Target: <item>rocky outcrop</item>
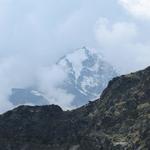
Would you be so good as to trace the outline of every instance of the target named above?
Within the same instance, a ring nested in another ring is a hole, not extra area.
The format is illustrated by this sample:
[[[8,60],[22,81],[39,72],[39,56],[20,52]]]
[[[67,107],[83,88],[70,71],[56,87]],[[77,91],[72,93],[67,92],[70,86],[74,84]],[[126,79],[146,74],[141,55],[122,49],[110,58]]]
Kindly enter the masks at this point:
[[[150,148],[150,75],[150,67],[142,71],[119,77],[113,79],[103,93],[101,98],[82,107],[72,111],[64,111],[58,106],[53,105],[49,106],[37,106],[33,107],[29,106],[21,106],[0,116],[0,150],[149,150]]]

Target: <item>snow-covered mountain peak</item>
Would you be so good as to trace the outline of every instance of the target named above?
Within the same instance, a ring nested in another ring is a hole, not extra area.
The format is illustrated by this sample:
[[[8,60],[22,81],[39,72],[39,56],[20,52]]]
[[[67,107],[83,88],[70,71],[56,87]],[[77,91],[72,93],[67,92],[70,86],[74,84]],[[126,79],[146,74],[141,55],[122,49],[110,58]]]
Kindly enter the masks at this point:
[[[63,88],[67,89],[68,93],[75,95],[78,99],[82,99],[82,101],[86,101],[92,99],[93,99],[100,95],[101,93],[107,85],[108,81],[110,80],[117,75],[113,67],[105,61],[104,60],[101,54],[96,51],[96,50],[84,47],[76,50],[71,53],[68,54],[63,57],[58,61],[57,65],[62,67],[63,69],[67,74],[67,78],[64,82],[62,86],[62,88]],[[85,102],[77,102],[77,100],[75,97],[75,105],[79,105],[83,103]]]
[[[30,88],[24,89],[16,89],[12,90],[12,94],[10,97],[10,102],[15,105],[24,104],[42,105],[49,104],[57,104],[65,108],[74,108],[86,104],[90,100],[94,99],[100,96],[100,95],[107,85],[110,80],[117,75],[113,67],[103,59],[102,55],[98,51],[88,48],[84,47],[67,54],[63,57],[55,64],[51,67],[46,68],[46,77],[42,77],[40,87],[35,87],[34,89]],[[44,74],[45,76],[45,71]]]
[[[97,61],[97,59],[102,59],[102,56],[97,52],[93,49],[89,49],[85,47],[84,47],[80,49],[78,49],[76,50],[71,53],[68,54],[63,57],[59,60],[58,65],[62,66],[63,68],[67,70],[68,69],[68,67],[72,69],[67,71],[70,71],[74,72],[76,80],[80,77],[81,73],[81,72],[85,67],[87,68],[88,66],[87,65],[92,58],[94,60]],[[98,64],[94,63],[93,65],[91,64],[92,65],[91,67],[89,63],[89,68],[95,70],[93,69],[98,70]]]

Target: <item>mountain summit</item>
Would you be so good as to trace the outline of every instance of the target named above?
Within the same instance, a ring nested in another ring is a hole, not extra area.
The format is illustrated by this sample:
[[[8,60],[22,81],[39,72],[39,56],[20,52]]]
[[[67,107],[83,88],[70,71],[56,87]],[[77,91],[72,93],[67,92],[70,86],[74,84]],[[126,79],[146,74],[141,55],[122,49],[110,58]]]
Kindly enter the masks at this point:
[[[102,56],[97,52],[93,49],[89,49],[85,47],[82,48],[77,50],[73,52],[68,54],[60,59],[57,63],[57,65],[61,66],[67,74],[67,78],[61,86],[61,88],[66,90],[69,93],[75,96],[74,100],[72,105],[79,106],[86,104],[89,100],[96,99],[102,92],[106,87],[108,83],[113,77],[117,76],[117,74],[112,66],[104,60]]]
[[[108,83],[113,77],[117,76],[117,74],[113,67],[103,59],[103,58],[99,53],[92,49],[89,49],[85,47],[81,48],[67,54],[58,61],[57,62],[55,66],[62,69],[66,75],[66,78],[58,85],[57,86],[58,89],[61,89],[67,93],[73,95],[74,99],[73,98],[71,106],[76,107],[86,104],[89,100],[93,100],[99,96],[106,87]],[[34,88],[22,89],[16,89],[15,86],[12,91],[12,95],[10,96],[10,100],[15,106],[27,104],[38,105],[45,105],[52,100],[47,100],[46,97],[43,92],[37,90],[38,88],[32,89]],[[54,98],[53,97],[53,95],[48,95],[53,99],[58,99],[56,94]]]

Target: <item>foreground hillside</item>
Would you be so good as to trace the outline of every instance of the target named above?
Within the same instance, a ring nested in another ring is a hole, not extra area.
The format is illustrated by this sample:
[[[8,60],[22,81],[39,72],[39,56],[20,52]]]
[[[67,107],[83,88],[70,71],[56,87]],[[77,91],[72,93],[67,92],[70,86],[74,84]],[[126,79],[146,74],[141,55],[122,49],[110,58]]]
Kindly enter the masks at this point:
[[[150,79],[150,67],[144,70],[124,76],[118,77],[112,80],[104,91],[100,99],[93,102],[89,102],[89,104],[78,109],[71,111],[64,111],[58,106],[53,105],[49,106],[35,106],[37,107],[23,106],[19,107],[0,116],[0,150],[149,150],[150,148]]]

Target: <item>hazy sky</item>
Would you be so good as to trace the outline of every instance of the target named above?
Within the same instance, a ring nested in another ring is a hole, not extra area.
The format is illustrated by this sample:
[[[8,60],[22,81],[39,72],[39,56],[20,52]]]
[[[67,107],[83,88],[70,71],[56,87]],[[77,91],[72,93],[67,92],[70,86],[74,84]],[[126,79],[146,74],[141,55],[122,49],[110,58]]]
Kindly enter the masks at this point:
[[[74,0],[76,1],[63,0],[0,0],[0,81],[0,101],[5,111],[5,107],[12,107],[10,103],[6,100],[11,91],[11,87],[22,87],[22,88],[35,85],[39,80],[43,84],[45,80],[46,68],[50,66],[61,56],[77,48],[85,46],[97,49],[99,51],[104,55],[105,59],[111,63],[116,69],[122,73],[128,73],[145,67],[150,65],[150,29],[149,31],[150,23],[150,0]],[[46,78],[49,81],[51,81],[50,76]],[[44,69],[44,73],[40,71]]]
[[[0,0],[0,59],[6,59],[9,57],[23,57],[20,61],[24,63],[31,61],[37,65],[52,63],[67,52],[83,46],[93,47],[102,52],[108,61],[112,62],[116,67],[124,73],[141,68],[149,64],[148,60],[149,48],[150,43],[149,38],[150,13],[149,9],[150,5],[148,0],[77,0],[75,1],[61,0]],[[131,65],[128,66],[126,61],[130,61]],[[123,54],[123,59],[121,58]]]

